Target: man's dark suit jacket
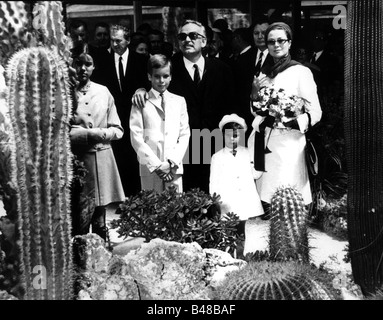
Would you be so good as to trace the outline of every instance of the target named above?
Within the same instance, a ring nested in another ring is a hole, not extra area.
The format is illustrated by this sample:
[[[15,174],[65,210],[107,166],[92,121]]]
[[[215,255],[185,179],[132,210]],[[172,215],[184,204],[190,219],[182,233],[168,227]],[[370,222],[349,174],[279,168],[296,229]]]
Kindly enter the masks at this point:
[[[136,154],[131,144],[130,138],[129,119],[131,107],[131,100],[134,93],[138,88],[143,88],[150,89],[147,74],[147,58],[135,52],[129,51],[128,60],[125,72],[125,83],[121,92],[114,60],[114,56],[113,51],[108,57],[106,61],[100,65],[99,73],[96,81],[106,86],[114,97],[116,108],[121,121],[122,126],[124,130],[124,135],[122,139],[113,142],[113,148],[126,197],[132,195],[140,191],[140,187],[139,168]]]
[[[172,58],[172,79],[169,88],[170,92],[183,96],[186,100],[189,119],[190,129],[207,129],[211,130],[218,129],[218,125],[223,116],[226,114],[235,112],[235,103],[236,95],[233,91],[233,82],[232,71],[228,65],[216,58],[205,58],[205,70],[201,81],[197,86],[193,81],[188,72],[184,64],[182,53],[177,53]],[[184,190],[186,191],[191,188],[198,187],[204,191],[208,192],[210,166],[206,165],[186,164],[184,167]],[[191,155],[195,152],[200,152],[200,160],[202,164],[202,152],[208,152],[202,144],[205,142],[201,140],[201,146],[199,150],[193,147],[193,130],[189,145],[189,163],[191,163]],[[214,138],[212,141],[211,155],[218,150],[214,150]]]
[[[335,81],[341,81],[342,74],[342,70],[336,57],[329,52],[326,48],[321,55],[317,60],[312,62],[312,63],[316,65],[320,68],[319,75],[315,78],[318,88],[318,92],[320,96],[323,90],[327,90],[325,89],[333,86]]]

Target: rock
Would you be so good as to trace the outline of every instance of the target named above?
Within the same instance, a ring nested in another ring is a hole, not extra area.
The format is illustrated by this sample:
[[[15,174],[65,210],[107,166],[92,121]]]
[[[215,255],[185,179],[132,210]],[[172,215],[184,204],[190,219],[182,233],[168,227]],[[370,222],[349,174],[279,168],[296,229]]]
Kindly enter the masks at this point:
[[[18,298],[10,294],[6,291],[2,290],[0,290],[0,300],[19,300]]]
[[[113,275],[102,275],[96,276],[93,273],[91,285],[87,288],[80,290],[78,294],[78,300],[139,300],[139,295],[138,288],[133,278],[129,276]]]
[[[88,272],[92,271],[97,272],[107,272],[109,261],[112,257],[112,253],[107,250],[105,246],[105,241],[100,237],[96,234],[91,233],[85,235],[75,236],[73,240],[74,252],[74,258],[75,262],[78,267],[87,271]]]
[[[216,285],[221,282],[228,272],[236,270],[247,264],[242,260],[233,259],[230,254],[216,249],[202,249],[198,243],[189,243],[185,244],[157,239],[144,243],[138,248],[130,251],[124,256],[112,254],[105,248],[105,243],[98,235],[90,234],[75,237],[75,254],[78,273],[76,278],[77,300],[209,300]]]
[[[193,243],[183,244],[176,242],[165,241],[160,239],[155,239],[147,243],[142,244],[140,248],[130,252],[126,255],[123,258],[127,265],[127,271],[139,284],[140,291],[146,295],[141,294],[141,299],[166,300],[204,300],[209,299],[209,291],[207,287],[206,276],[204,269],[206,262],[206,255],[197,243]]]
[[[361,300],[361,299],[353,294],[348,290],[346,288],[342,287],[341,289],[341,293],[343,300]]]
[[[204,249],[203,251],[205,252],[207,261],[206,272],[208,275],[208,282],[211,287],[217,287],[220,283],[225,277],[227,273],[238,270],[246,265],[247,263],[246,261],[238,259],[234,259],[229,253],[219,250],[215,249]]]
[[[131,238],[122,242],[118,244],[113,247],[113,254],[122,256],[126,255],[129,251],[138,249],[142,244],[143,242],[144,244],[145,239],[140,237],[135,237],[137,238]]]
[[[94,233],[81,236],[74,237],[74,253],[77,266],[76,287],[78,292],[77,297],[78,300],[139,300],[139,294],[137,285],[132,277],[126,273],[127,267],[124,261],[119,256],[114,256],[106,249],[104,240]]]

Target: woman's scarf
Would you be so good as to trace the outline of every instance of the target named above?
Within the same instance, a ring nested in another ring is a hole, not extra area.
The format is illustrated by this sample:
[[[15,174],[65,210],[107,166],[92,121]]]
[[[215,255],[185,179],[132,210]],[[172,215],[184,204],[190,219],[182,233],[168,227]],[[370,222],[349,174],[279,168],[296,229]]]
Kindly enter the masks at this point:
[[[272,66],[265,64],[260,71],[270,78],[275,78],[276,75],[281,72],[292,66],[297,65],[302,65],[298,61],[292,60],[290,54],[287,54],[286,56],[280,59]]]

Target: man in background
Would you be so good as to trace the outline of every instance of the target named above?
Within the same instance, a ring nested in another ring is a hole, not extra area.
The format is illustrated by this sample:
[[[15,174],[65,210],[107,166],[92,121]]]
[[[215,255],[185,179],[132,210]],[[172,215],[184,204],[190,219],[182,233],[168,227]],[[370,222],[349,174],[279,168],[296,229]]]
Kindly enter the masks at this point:
[[[147,57],[129,50],[130,36],[130,30],[123,26],[119,25],[113,25],[110,29],[110,39],[112,52],[100,68],[101,77],[100,83],[107,86],[114,98],[117,110],[124,132],[123,138],[114,142],[113,148],[125,193],[126,196],[134,195],[140,191],[140,182],[138,160],[135,152],[131,144],[130,138],[129,119],[131,107],[131,101],[133,93],[139,88],[149,88],[149,83],[146,70]]]

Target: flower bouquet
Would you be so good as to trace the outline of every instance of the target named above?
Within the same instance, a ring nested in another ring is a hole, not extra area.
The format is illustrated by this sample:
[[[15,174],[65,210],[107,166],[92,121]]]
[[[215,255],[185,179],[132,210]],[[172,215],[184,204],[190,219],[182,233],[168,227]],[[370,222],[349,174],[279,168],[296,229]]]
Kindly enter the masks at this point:
[[[275,117],[274,128],[285,129],[287,128],[282,123],[296,119],[298,115],[305,113],[306,107],[309,103],[306,99],[299,97],[295,95],[288,95],[283,88],[277,89],[272,86],[267,87],[265,86],[260,88],[257,98],[252,102],[252,108],[255,113],[262,116],[266,116],[269,115]]]

